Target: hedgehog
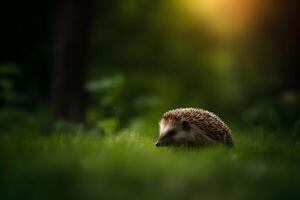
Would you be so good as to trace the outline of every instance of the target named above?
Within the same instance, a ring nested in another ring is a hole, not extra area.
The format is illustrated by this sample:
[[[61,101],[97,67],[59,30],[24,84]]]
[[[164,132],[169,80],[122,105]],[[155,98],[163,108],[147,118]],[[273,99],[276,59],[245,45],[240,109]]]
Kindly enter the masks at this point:
[[[234,144],[232,135],[231,131],[227,125],[217,116],[213,113],[206,110],[201,109],[197,108],[179,108],[168,111],[163,114],[162,118],[159,123],[160,131],[158,139],[155,144],[157,147],[164,146],[179,146],[184,145],[202,147],[200,146],[205,146],[217,144],[222,144],[226,146],[233,146]]]

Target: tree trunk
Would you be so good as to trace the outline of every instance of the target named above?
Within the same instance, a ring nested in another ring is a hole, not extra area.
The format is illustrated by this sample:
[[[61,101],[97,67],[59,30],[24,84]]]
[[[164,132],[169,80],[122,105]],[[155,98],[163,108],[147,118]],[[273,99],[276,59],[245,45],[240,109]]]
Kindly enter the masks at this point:
[[[75,122],[79,123],[84,122],[85,116],[86,99],[85,84],[88,67],[87,64],[87,56],[90,39],[91,7],[91,0],[58,0],[56,4],[55,44],[54,59],[54,67],[52,87],[52,122],[60,120]]]
[[[281,45],[282,52],[284,56],[284,62],[282,66],[283,78],[283,90],[291,90],[295,91],[300,92],[300,81],[299,77],[300,71],[300,58],[299,60],[300,44],[299,40],[300,34],[300,26],[299,3],[296,1],[286,1],[287,4],[283,13],[283,21],[281,22],[284,35],[281,35],[281,41],[282,47]],[[278,43],[278,41],[274,40],[275,41]]]

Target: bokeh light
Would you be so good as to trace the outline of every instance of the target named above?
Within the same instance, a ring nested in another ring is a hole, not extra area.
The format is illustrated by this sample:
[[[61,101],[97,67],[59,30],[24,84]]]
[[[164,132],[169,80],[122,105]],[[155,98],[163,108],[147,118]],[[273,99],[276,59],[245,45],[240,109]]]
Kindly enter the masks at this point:
[[[179,5],[185,10],[187,15],[189,15],[194,22],[200,23],[204,25],[209,33],[219,38],[232,38],[242,36],[252,32],[268,18],[274,11],[274,3],[272,4],[271,0],[259,1],[261,0],[183,0],[185,1],[180,1]]]

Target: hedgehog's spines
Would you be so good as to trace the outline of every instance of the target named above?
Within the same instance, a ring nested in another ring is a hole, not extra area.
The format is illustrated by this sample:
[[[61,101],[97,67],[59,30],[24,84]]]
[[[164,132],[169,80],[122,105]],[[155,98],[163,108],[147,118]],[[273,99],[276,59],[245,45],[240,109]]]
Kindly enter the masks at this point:
[[[211,112],[198,108],[179,108],[171,110],[170,110],[163,114],[162,120],[166,121],[169,123],[171,123],[175,121],[187,121],[206,133],[208,137],[215,141],[220,142],[224,144],[229,146],[233,146],[234,143],[232,138],[231,131],[229,128],[218,116]]]

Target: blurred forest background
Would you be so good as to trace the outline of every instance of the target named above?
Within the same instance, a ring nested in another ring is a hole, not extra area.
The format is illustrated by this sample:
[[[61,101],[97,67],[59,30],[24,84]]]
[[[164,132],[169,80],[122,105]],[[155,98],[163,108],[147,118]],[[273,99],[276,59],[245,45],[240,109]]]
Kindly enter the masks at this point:
[[[215,112],[228,121],[238,124],[293,129],[299,126],[300,85],[299,80],[299,14],[297,1],[264,0],[266,1],[208,0],[154,1],[150,0],[70,1],[31,1],[5,3],[1,15],[2,28],[0,62],[1,89],[0,106],[1,132],[16,132],[26,128],[37,131],[49,126],[49,121],[86,123],[88,127],[100,127],[103,123],[113,127],[127,127],[138,129],[145,123],[155,123],[164,111],[178,107],[201,107]]]

